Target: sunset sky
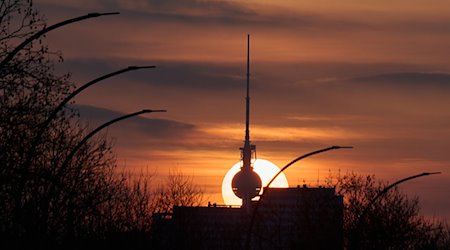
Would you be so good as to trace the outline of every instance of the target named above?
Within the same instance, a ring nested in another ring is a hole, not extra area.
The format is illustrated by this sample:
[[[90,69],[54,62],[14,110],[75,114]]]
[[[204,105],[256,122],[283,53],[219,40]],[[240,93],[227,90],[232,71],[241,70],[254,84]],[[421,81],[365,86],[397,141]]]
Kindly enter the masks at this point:
[[[341,0],[278,0],[219,1],[167,0],[38,0],[34,2],[45,15],[49,24],[91,12],[119,11],[121,15],[100,17],[71,25],[50,33],[46,39],[52,50],[62,50],[65,61],[56,67],[59,72],[70,72],[74,81],[80,85],[94,78],[131,65],[157,65],[156,69],[132,72],[110,79],[84,91],[75,101],[80,109],[81,117],[93,127],[121,115],[144,109],[168,109],[167,113],[148,114],[114,125],[108,129],[108,135],[113,139],[120,168],[138,172],[143,169],[155,174],[154,183],[161,181],[170,170],[179,170],[194,177],[195,182],[204,188],[211,202],[223,203],[220,186],[224,175],[240,158],[239,148],[244,140],[246,36],[251,33],[251,140],[257,147],[257,156],[271,161],[281,167],[302,154],[333,145],[355,146],[353,150],[337,150],[305,159],[285,172],[290,186],[323,184],[327,176],[348,173],[375,174],[378,178],[389,182],[426,171],[443,171],[441,175],[429,176],[402,184],[400,188],[409,194],[419,195],[424,215],[450,218],[450,35],[450,2],[446,0],[401,0],[393,1]]]

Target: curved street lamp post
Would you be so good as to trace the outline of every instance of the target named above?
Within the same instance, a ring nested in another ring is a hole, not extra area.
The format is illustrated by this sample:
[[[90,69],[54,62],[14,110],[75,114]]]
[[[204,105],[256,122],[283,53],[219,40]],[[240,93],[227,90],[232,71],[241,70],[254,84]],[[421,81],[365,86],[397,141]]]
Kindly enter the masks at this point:
[[[423,173],[407,177],[397,181],[388,186],[379,192],[375,197],[371,199],[358,217],[358,218],[355,229],[354,230],[354,235],[357,235],[361,228],[363,220],[369,210],[374,203],[391,189],[404,182],[421,177],[437,174],[439,174],[442,172],[425,172]],[[359,249],[359,241],[358,237],[352,241],[350,241],[350,248],[348,249]]]
[[[81,16],[63,21],[44,28],[38,32],[26,39],[21,43],[13,50],[0,62],[0,70],[2,70],[7,63],[12,60],[17,53],[34,40],[35,40],[47,33],[53,30],[66,25],[77,22],[87,19],[103,16],[110,15],[114,15],[121,14],[118,12],[108,12],[106,13],[91,13]]]
[[[125,115],[109,121],[101,125],[92,131],[81,140],[70,152],[61,166],[61,172],[68,165],[76,153],[90,138],[103,129],[114,123],[118,122],[122,120],[126,119],[142,114],[146,113],[161,112],[168,112],[165,110],[153,110],[145,109],[143,110]]]
[[[299,161],[310,156],[328,151],[332,150],[341,149],[350,149],[354,147],[344,146],[332,146],[330,147],[314,151],[301,156],[293,160],[281,169],[268,183],[263,189],[263,193],[259,196],[259,200],[257,201],[253,211],[252,214],[247,234],[245,246],[245,249],[250,249],[250,243],[252,231],[254,223],[257,213],[259,205],[264,197],[265,194],[269,187],[276,178],[285,170],[298,161]]]
[[[153,110],[145,109],[140,111],[132,113],[116,118],[105,123],[101,125],[92,131],[83,138],[70,152],[58,170],[55,177],[51,178],[50,180],[53,184],[47,192],[48,194],[52,194],[55,190],[57,186],[61,187],[60,179],[68,165],[77,152],[90,138],[103,129],[114,123],[145,113],[160,112],[166,112],[166,110]],[[41,178],[49,178],[45,176],[41,176]]]
[[[70,152],[63,163],[62,163],[61,167],[58,172],[56,178],[54,178],[55,182],[51,189],[48,193],[52,193],[57,185],[60,185],[59,180],[62,178],[60,178],[76,153],[90,138],[103,129],[109,126],[114,123],[145,113],[160,112],[166,112],[166,110],[153,110],[145,109],[140,111],[132,113],[116,118],[105,123],[99,126],[84,137]],[[72,203],[71,199],[72,199],[73,192],[71,190],[68,197],[69,197],[68,204],[69,208],[67,216],[67,221],[68,229],[67,236],[69,240],[71,240],[71,236],[73,232],[73,212]]]

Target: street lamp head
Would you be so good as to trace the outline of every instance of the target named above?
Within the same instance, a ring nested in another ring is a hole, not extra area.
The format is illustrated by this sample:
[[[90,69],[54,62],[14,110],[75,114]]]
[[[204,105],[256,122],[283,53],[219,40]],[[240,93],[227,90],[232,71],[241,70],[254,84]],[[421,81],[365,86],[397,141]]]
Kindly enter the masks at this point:
[[[441,172],[424,172],[423,175],[430,175],[437,174],[441,174]]]
[[[107,15],[116,15],[121,13],[117,12],[112,12],[100,13],[94,12],[96,13],[88,13],[87,16],[90,17],[97,17]]]
[[[352,149],[355,147],[351,146],[332,146],[333,149]]]
[[[145,109],[140,112],[144,113],[159,112],[167,112],[167,110],[157,110]]]
[[[156,66],[152,65],[150,66],[128,66],[127,71],[132,70],[144,69],[151,68],[156,68]]]

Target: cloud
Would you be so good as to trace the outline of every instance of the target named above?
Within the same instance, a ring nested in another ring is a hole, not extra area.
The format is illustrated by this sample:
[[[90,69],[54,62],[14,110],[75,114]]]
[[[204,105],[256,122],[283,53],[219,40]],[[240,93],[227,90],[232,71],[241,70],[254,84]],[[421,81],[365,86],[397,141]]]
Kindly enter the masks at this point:
[[[140,18],[144,17],[150,20],[189,22],[198,22],[207,18],[210,20],[223,20],[221,22],[241,20],[256,14],[256,13],[249,8],[245,7],[245,5],[230,1],[209,1],[187,0],[137,0],[133,1],[119,0],[112,1],[108,0],[86,1],[64,1],[44,0],[38,4],[47,8],[56,7],[63,8],[67,10],[77,10],[95,9],[98,11],[120,11],[127,16],[131,13],[134,18]]]
[[[153,116],[159,113],[152,113],[148,114],[144,114],[140,116],[133,117],[126,120],[121,121],[114,125],[110,125],[117,127],[117,131],[123,131],[128,137],[131,133],[137,135],[140,137],[148,137],[162,139],[179,138],[193,133],[196,129],[194,125],[170,120],[144,117],[147,116]],[[86,105],[75,105],[74,107],[78,110],[82,119],[89,124],[90,127],[94,128],[113,119],[126,115],[126,114],[107,109]]]
[[[345,30],[350,29],[366,29],[370,27],[370,23],[359,20],[347,17],[349,16],[332,14],[325,15],[316,11],[302,11],[299,9],[293,9],[287,6],[254,2],[248,3],[236,1],[200,0],[169,0],[165,1],[157,0],[142,0],[128,1],[124,0],[108,1],[101,0],[93,1],[63,1],[45,0],[39,4],[47,9],[63,8],[67,11],[79,10],[114,11],[120,11],[122,17],[126,17],[128,20],[152,22],[165,22],[195,25],[200,25],[204,27],[211,26],[217,26],[240,27],[249,26],[255,28],[284,28],[289,27],[306,28],[318,30],[328,27],[328,28]]]
[[[411,72],[401,72],[399,73],[391,73],[374,75],[363,77],[354,78],[350,81],[358,83],[364,83],[387,84],[393,84],[393,86],[425,87],[429,87],[432,86],[442,88],[450,88],[450,74],[444,73],[433,73]]]
[[[138,60],[128,63],[124,60],[120,61],[121,66],[108,59],[103,60],[99,59],[90,60],[86,59],[71,59],[65,63],[64,68],[72,72],[80,72],[97,77],[106,74],[117,71],[130,65],[144,66],[145,65],[156,65],[156,69],[144,69],[122,74],[120,79],[127,79],[128,81],[156,87],[169,88],[177,88],[195,90],[199,91],[204,90],[224,91],[242,89],[245,82],[244,73],[244,67],[240,65],[225,63],[180,62],[176,61],[160,61],[156,63]]]
[[[335,6],[333,10],[321,11],[306,4],[290,5],[283,2],[276,4],[261,3],[257,1],[250,2],[240,1],[208,0],[136,0],[132,1],[124,0],[68,1],[43,0],[39,4],[47,7],[52,6],[58,6],[62,8],[76,10],[121,11],[124,16],[142,21],[173,22],[206,26],[214,25],[229,26],[244,26],[282,28],[307,28],[311,31],[324,29],[329,32],[362,31],[370,30],[377,31],[402,31],[413,32],[422,31],[447,32],[450,20],[444,16],[433,14],[432,10],[426,15],[408,11],[405,3],[398,6],[396,12],[383,8],[360,8],[348,4],[344,7]],[[397,15],[400,11],[405,11],[404,16]]]
[[[378,136],[366,134],[361,134],[358,132],[345,129],[341,127],[334,126],[324,127],[306,127],[268,126],[254,125],[251,128],[252,139],[259,141],[282,141],[286,142],[297,141],[312,141],[321,142],[340,139],[351,140],[355,140],[375,138],[379,138]],[[207,133],[225,138],[230,138],[238,141],[243,138],[243,129],[242,124],[224,124],[217,126],[210,126],[202,129]]]
[[[121,15],[104,17],[68,27],[48,35],[57,44],[65,44],[64,54],[69,57],[98,58],[107,58],[111,60],[134,59],[193,61],[214,62],[221,61],[242,60],[240,54],[245,34],[250,32],[255,38],[255,54],[259,61],[337,61],[360,62],[412,62],[425,63],[447,62],[448,54],[444,49],[450,37],[449,32],[438,26],[449,27],[450,21],[447,16],[434,12],[435,18],[426,18],[415,13],[405,13],[404,17],[385,7],[375,11],[370,8],[356,8],[347,3],[345,8],[324,11],[320,8],[305,8],[309,5],[305,3],[292,4],[291,8],[284,3],[268,3],[236,1],[149,1],[142,0],[126,1],[68,1],[43,0],[40,5],[50,18],[59,20],[93,11],[120,11]],[[425,28],[418,24],[427,23]],[[64,29],[72,32],[64,34]]]
[[[181,13],[193,16],[199,16],[203,15],[221,17],[232,16],[230,17],[239,16],[244,16],[255,13],[243,5],[233,1],[223,1],[211,0],[207,1],[193,0],[143,0],[141,1],[136,1],[130,4],[130,1],[121,1],[121,5],[130,7],[130,9],[141,10],[145,6],[145,10],[163,13],[173,13],[179,14]],[[140,7],[139,9],[135,7]]]
[[[150,79],[139,72],[131,76],[131,80],[145,81],[149,84],[170,87],[178,87],[182,89],[213,90],[232,90],[241,89],[244,82],[243,71],[241,65],[232,65],[221,63],[210,63],[192,62],[188,63],[169,61],[162,61]]]

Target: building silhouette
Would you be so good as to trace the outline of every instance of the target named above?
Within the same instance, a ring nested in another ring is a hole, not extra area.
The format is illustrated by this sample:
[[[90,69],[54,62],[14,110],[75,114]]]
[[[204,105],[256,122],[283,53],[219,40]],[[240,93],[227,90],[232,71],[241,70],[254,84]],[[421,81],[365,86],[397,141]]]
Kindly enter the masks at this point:
[[[314,249],[341,250],[343,246],[343,196],[336,195],[334,188],[326,188],[320,187],[312,188],[303,186],[291,188],[271,188],[265,191],[267,196],[260,204],[254,225],[251,232],[249,232],[250,215],[244,207],[219,206],[214,204],[203,207],[174,207],[172,214],[155,214],[152,233],[154,246],[160,249],[244,249],[247,237],[250,237],[248,249]],[[250,208],[254,208],[256,201],[252,201]]]

